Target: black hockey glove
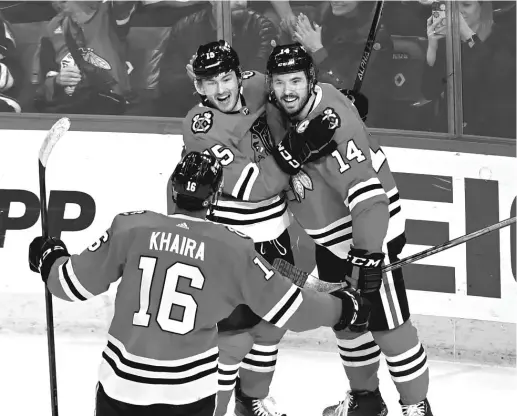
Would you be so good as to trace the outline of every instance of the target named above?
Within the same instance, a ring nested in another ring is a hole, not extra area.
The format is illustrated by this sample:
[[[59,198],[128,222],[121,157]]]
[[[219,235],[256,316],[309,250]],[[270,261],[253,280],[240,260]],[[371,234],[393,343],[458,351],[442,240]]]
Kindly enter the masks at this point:
[[[29,264],[31,271],[40,273],[43,280],[46,283],[52,266],[57,259],[64,256],[70,256],[66,247],[63,241],[57,238],[51,237],[45,238],[40,236],[35,238],[31,243],[29,247]]]
[[[274,148],[272,153],[279,167],[286,173],[290,175],[296,175],[301,169],[303,164],[310,160],[313,161],[329,154],[336,150],[337,145],[333,138],[336,130],[340,125],[340,119],[334,114],[332,109],[327,109],[323,113],[311,120],[304,120],[298,124],[296,128],[289,131],[281,142]]]
[[[363,294],[373,293],[380,289],[382,282],[382,268],[384,257],[384,253],[371,253],[364,250],[351,247],[348,253],[345,274],[346,276],[345,280],[350,284],[352,288],[359,290]]]
[[[347,289],[343,289],[330,294],[341,299],[342,301],[342,313],[340,321],[332,328],[336,331],[340,331],[346,328],[353,332],[367,332],[371,311],[371,303],[366,299],[362,298],[358,292]]]
[[[339,89],[339,91],[350,99],[356,108],[363,122],[366,122],[369,106],[368,98],[362,93],[347,89]]]

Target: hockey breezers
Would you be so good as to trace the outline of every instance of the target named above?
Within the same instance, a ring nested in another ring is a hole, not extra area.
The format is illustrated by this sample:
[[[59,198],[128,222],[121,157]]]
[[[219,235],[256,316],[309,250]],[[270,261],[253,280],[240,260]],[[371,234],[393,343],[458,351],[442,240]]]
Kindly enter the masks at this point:
[[[383,266],[382,271],[384,273],[395,270],[403,266],[425,258],[464,243],[470,240],[511,225],[516,222],[516,217],[512,217],[495,224],[486,227],[479,230],[454,239],[387,265]],[[281,258],[276,258],[273,263],[273,267],[279,271],[283,275],[290,279],[297,286],[314,290],[320,292],[329,293],[347,287],[349,283],[345,282],[332,283],[323,281],[305,272]]]
[[[67,118],[61,118],[53,125],[47,134],[39,152],[39,183],[40,205],[42,232],[43,237],[49,237],[48,211],[46,193],[46,169],[48,160],[55,145],[65,134],[70,129],[70,120]],[[45,294],[47,333],[51,398],[52,416],[58,416],[57,380],[56,371],[55,346],[54,335],[53,313],[52,296],[45,285]]]

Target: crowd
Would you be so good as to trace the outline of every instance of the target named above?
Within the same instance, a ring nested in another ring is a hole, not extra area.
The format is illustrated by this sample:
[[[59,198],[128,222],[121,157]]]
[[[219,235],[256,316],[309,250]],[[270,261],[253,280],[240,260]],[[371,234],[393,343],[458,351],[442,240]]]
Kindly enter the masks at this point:
[[[0,111],[183,117],[199,98],[185,68],[199,45],[218,38],[214,1],[80,1],[23,2],[2,2],[0,12]],[[386,1],[362,91],[370,100],[368,127],[440,132],[447,132],[446,59],[446,28],[441,21],[432,19],[432,1]],[[376,6],[374,1],[248,1],[232,0],[232,44],[241,57],[243,69],[264,72],[267,57],[275,45],[298,41],[310,52],[317,65],[319,80],[343,88],[352,88]],[[462,61],[464,134],[515,138],[515,78],[515,2],[505,1],[459,2]]]

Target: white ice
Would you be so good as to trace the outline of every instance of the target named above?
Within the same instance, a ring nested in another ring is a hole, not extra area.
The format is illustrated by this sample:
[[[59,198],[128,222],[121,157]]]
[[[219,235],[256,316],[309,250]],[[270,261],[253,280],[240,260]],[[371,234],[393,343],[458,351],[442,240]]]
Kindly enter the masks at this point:
[[[517,372],[515,368],[501,368],[430,361],[431,380],[429,397],[435,416],[463,416],[508,415],[514,413],[517,390]],[[279,405],[291,416],[320,416],[323,408],[341,399],[348,386],[337,353],[281,349],[279,356],[276,373],[271,392]],[[8,416],[51,416],[46,336],[36,335],[2,334],[0,338],[0,414]],[[104,345],[103,338],[86,338],[58,337],[56,341],[59,412],[60,416],[92,416],[98,365]],[[380,372],[381,390],[389,408],[389,416],[400,416],[397,392],[383,363]]]

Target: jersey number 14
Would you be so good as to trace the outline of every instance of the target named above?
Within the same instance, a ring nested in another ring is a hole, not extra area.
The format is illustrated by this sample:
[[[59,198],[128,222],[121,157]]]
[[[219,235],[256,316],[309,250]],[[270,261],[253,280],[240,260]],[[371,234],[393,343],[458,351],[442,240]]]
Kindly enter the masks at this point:
[[[351,167],[350,164],[345,162],[345,160],[350,161],[355,160],[360,163],[366,160],[366,158],[360,148],[358,147],[353,139],[352,139],[347,142],[346,157],[345,159],[338,150],[333,151],[331,154],[337,161],[339,165],[339,172],[342,173],[346,172]],[[380,148],[376,151],[370,148],[370,154],[373,168],[376,173],[378,173],[382,167],[386,159],[384,152]]]
[[[156,321],[162,330],[177,334],[184,335],[194,330],[198,305],[196,301],[192,295],[178,291],[178,282],[180,276],[190,280],[190,287],[201,290],[204,286],[205,278],[200,269],[197,267],[178,262],[171,266],[166,270],[164,283],[156,317]],[[155,273],[157,259],[153,257],[141,256],[139,263],[139,269],[142,270],[142,275],[140,289],[140,307],[133,317],[133,325],[148,327],[150,322],[151,314],[149,313],[151,284]],[[183,316],[181,320],[171,319],[170,316],[172,309],[175,305],[180,306],[184,308]]]

